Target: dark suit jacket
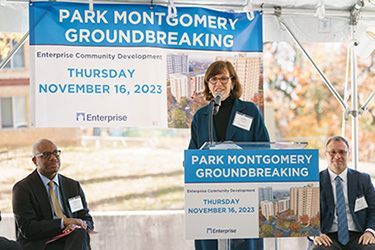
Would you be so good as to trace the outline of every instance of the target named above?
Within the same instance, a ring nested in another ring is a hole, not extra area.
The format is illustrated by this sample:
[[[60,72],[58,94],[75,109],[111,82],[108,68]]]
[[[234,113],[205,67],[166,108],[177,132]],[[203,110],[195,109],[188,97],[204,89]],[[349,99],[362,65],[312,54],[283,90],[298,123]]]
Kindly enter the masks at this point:
[[[3,250],[22,250],[21,246],[16,242],[11,240],[9,240],[4,237],[1,237],[0,235],[0,249]]]
[[[22,245],[24,249],[44,249],[45,242],[50,238],[62,232],[61,225],[61,219],[53,219],[52,209],[45,186],[44,187],[42,180],[35,169],[30,175],[15,184],[13,188],[12,201],[16,224],[17,241]],[[79,182],[59,174],[59,183],[62,205],[67,217],[72,218],[79,218],[86,221],[89,229],[93,230],[93,221],[88,209],[84,193],[80,186]],[[84,209],[73,213],[71,211],[68,203],[68,199],[77,196],[81,197]]]
[[[229,121],[225,138],[227,141],[240,142],[269,142],[269,136],[266,128],[261,114],[259,110],[255,104],[250,102],[246,102],[239,99],[235,99],[231,113]],[[208,126],[209,122],[209,105],[206,105],[197,111],[193,118],[191,128],[191,138],[189,146],[189,149],[199,149],[203,144],[209,140]],[[245,114],[253,118],[251,126],[249,131],[237,127],[232,124],[235,116],[236,112],[241,112],[239,113]],[[213,140],[216,141],[216,137],[215,128],[213,128]]]
[[[348,183],[348,198],[350,210],[356,227],[362,232],[368,228],[375,230],[375,191],[370,177],[368,174],[362,173],[352,169],[348,169],[348,173],[347,177]],[[328,233],[333,223],[335,209],[335,204],[330,177],[327,169],[320,173],[320,219],[321,233]],[[365,197],[368,207],[360,211],[354,212],[356,198]]]

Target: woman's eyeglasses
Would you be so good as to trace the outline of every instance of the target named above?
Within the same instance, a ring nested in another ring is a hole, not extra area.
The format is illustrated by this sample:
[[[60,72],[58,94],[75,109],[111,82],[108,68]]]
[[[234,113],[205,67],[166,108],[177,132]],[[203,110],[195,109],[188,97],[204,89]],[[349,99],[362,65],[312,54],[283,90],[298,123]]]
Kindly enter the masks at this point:
[[[208,82],[213,85],[215,85],[219,80],[220,82],[220,83],[224,85],[228,83],[231,78],[232,80],[232,77],[224,76],[220,77],[213,77],[209,78]]]

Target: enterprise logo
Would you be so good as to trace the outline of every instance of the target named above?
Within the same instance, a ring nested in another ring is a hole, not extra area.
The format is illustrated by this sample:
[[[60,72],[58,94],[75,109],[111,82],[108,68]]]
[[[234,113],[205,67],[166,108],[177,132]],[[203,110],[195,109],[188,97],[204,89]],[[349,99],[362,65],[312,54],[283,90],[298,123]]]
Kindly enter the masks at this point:
[[[114,122],[126,122],[127,120],[127,116],[123,114],[107,115],[95,114],[83,112],[77,112],[76,115],[76,121],[79,122],[105,122],[109,123]]]

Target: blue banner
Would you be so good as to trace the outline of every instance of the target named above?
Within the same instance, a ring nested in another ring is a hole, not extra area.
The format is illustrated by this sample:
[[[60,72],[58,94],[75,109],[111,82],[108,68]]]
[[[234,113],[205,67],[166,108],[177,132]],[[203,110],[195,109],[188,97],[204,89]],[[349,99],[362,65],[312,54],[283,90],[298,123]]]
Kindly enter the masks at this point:
[[[226,51],[261,52],[263,44],[262,35],[262,17],[259,12],[255,12],[255,18],[250,22],[245,13],[232,13],[192,7],[178,7],[177,17],[168,18],[168,7],[153,5],[113,4],[94,4],[94,11],[89,11],[88,4],[82,3],[52,2],[32,2],[30,6],[29,14],[30,22],[30,45],[37,45],[95,46],[126,47],[155,47],[175,49]]]
[[[184,163],[185,169],[185,183],[208,183],[253,182],[319,182],[318,150],[307,149],[283,150],[273,150],[269,149],[267,150],[186,150]]]

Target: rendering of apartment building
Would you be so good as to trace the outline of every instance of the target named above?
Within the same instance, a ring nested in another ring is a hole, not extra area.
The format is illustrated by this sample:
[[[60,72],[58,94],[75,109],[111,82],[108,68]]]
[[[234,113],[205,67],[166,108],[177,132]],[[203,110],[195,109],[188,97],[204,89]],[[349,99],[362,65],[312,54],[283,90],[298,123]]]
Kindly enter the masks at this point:
[[[290,209],[293,210],[298,217],[303,215],[307,215],[310,217],[316,216],[316,215],[319,211],[319,188],[317,187],[308,186],[304,187],[300,187],[290,188]]]

